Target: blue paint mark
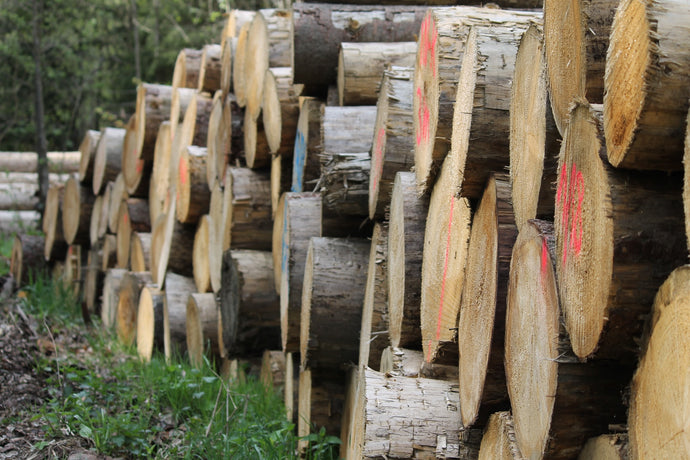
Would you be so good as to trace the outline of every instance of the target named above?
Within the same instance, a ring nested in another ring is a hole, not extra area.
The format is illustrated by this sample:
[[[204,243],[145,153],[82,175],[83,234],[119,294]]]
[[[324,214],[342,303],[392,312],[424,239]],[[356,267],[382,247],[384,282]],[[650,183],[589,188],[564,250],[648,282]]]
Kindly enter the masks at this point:
[[[301,130],[298,130],[296,134],[293,158],[293,170],[291,190],[293,192],[302,192],[303,190],[304,171],[307,151],[306,140],[304,134]]]
[[[289,250],[287,241],[288,235],[288,213],[289,209],[287,205],[288,203],[288,199],[289,198],[285,197],[283,215],[283,229],[282,234],[281,257],[281,270],[283,273],[287,273],[288,267]]]

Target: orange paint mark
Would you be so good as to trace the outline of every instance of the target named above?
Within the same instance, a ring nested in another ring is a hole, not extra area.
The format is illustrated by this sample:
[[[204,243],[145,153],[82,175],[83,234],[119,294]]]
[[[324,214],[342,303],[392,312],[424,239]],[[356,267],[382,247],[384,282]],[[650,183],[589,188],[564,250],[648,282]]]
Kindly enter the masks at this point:
[[[546,275],[548,266],[549,257],[547,244],[545,238],[542,238],[541,264],[541,273],[543,278]]]
[[[557,190],[557,201],[561,206],[561,223],[562,253],[562,261],[565,265],[569,254],[579,255],[582,248],[583,225],[582,218],[582,210],[585,190],[584,179],[582,172],[578,170],[577,166],[573,164],[569,175],[567,166],[564,164],[559,174],[559,184]]]
[[[373,190],[376,191],[377,189],[382,172],[383,154],[383,145],[385,138],[385,128],[381,127],[377,135],[376,145],[374,150],[375,166],[375,172],[373,186]]]
[[[428,142],[429,138],[430,124],[430,111],[427,102],[426,97],[421,88],[417,88],[417,97],[419,101],[419,106],[417,115],[419,124],[419,130],[416,137],[417,145],[421,145],[422,141]]]
[[[137,163],[136,167],[136,171],[138,174],[142,174],[144,165],[144,161],[143,160],[139,160]]]
[[[185,157],[181,157],[179,163],[179,178],[181,185],[186,185],[188,174],[188,167],[187,162],[185,159]]]
[[[129,221],[128,214],[124,214],[123,216],[123,220],[124,224],[128,224]]]

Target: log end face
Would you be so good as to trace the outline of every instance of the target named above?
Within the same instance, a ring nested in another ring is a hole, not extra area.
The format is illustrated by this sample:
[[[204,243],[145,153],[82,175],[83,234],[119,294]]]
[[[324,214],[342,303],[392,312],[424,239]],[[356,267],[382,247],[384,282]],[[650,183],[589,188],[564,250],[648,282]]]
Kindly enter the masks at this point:
[[[617,9],[612,27],[605,74],[604,117],[604,131],[609,162],[615,166],[627,167],[635,164],[634,152],[627,158],[637,132],[639,122],[646,98],[648,73],[652,65],[652,47],[651,36],[652,30],[647,17],[647,3],[634,0],[623,0]]]
[[[151,361],[154,345],[155,328],[154,305],[150,289],[144,288],[140,296],[138,309],[137,320],[136,339],[138,356],[145,362]]]

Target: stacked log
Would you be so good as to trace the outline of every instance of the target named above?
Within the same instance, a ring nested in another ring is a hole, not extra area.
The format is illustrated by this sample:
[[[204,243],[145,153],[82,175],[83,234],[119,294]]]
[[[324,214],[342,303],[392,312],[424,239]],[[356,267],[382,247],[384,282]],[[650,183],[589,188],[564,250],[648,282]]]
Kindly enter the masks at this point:
[[[102,130],[93,161],[93,168],[92,189],[95,196],[102,191],[102,187],[110,181],[114,181],[121,170],[121,166],[123,147],[126,130],[121,128],[117,128],[107,127]]]
[[[14,240],[11,253],[10,264],[10,272],[14,279],[16,286],[20,287],[32,280],[42,272],[46,270],[46,261],[44,256],[45,238],[39,235],[28,235],[16,234]]]
[[[219,354],[218,341],[218,310],[215,296],[211,293],[194,293],[189,295],[186,307],[186,343],[190,361],[192,365],[198,368],[202,367],[204,352],[208,347],[211,355],[215,355]]]
[[[320,176],[320,162],[318,157],[321,146],[321,126],[323,102],[312,98],[300,98],[300,110],[295,141],[293,159],[291,192],[312,191]]]
[[[119,340],[126,345],[132,345],[136,337],[137,329],[137,315],[139,308],[139,300],[142,289],[153,281],[150,272],[128,272],[124,274],[120,283],[116,317],[116,329]]]
[[[81,143],[79,149],[80,154],[79,171],[79,180],[82,182],[89,182],[92,180],[96,148],[97,148],[101,133],[100,131],[92,130],[87,130]]]

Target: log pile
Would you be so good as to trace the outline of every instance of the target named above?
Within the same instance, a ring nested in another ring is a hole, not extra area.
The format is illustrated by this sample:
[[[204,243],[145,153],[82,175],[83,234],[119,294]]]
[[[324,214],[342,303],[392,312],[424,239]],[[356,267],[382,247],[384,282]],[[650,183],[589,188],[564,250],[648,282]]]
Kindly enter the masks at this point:
[[[45,238],[16,238],[11,270],[17,280],[81,252],[85,258],[85,304],[147,360],[155,353],[185,353],[195,366],[207,360],[230,370],[237,359],[263,359],[261,379],[281,392],[300,435],[307,435],[313,424],[342,439],[341,456],[348,458],[574,459],[600,456],[684,458],[690,454],[682,416],[686,411],[688,331],[688,219],[681,208],[690,209],[690,198],[679,171],[690,152],[689,105],[690,43],[689,12],[670,0],[613,2],[607,1],[544,2],[543,14],[534,0],[503,1],[500,6],[373,6],[297,3],[292,8],[230,13],[220,44],[180,51],[171,86],[141,83],[129,127],[88,131],[80,149],[79,175],[51,188],[43,224]]]

